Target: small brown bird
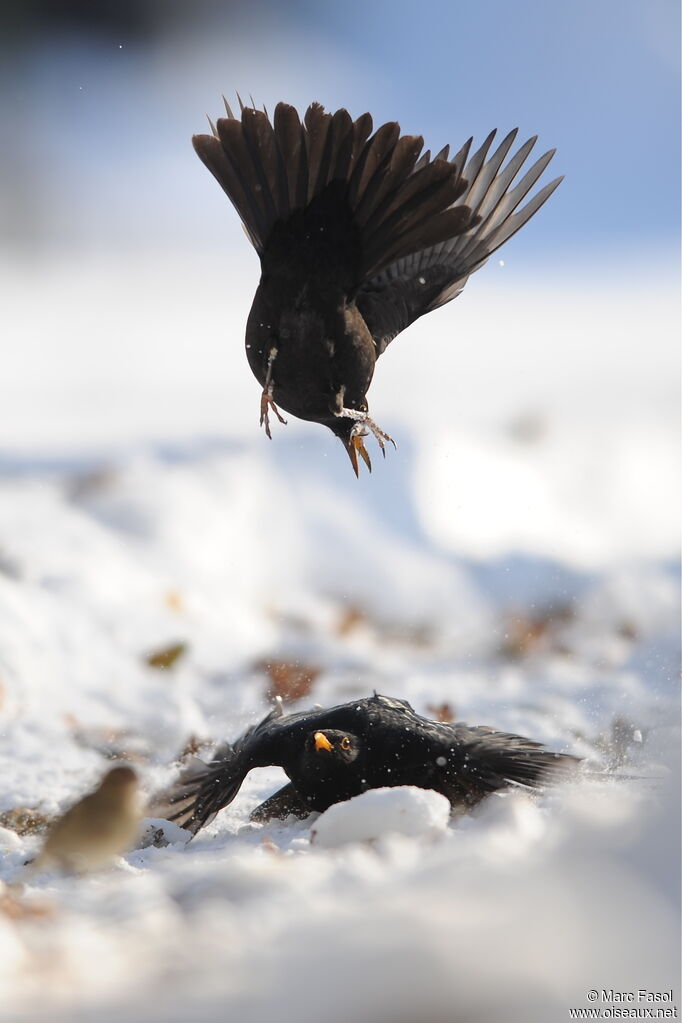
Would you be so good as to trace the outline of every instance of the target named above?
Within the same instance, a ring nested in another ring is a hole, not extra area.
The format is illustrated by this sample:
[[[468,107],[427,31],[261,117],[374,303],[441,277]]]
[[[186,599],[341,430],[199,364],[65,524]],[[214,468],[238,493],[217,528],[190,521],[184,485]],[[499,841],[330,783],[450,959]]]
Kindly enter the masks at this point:
[[[29,874],[54,867],[70,873],[85,873],[106,866],[116,856],[130,848],[135,839],[141,818],[137,776],[131,768],[122,766],[111,770],[105,775],[97,789],[84,797],[68,810],[51,826],[39,855],[28,867]]]
[[[285,423],[278,406],[296,417],[326,425],[341,440],[358,475],[358,455],[372,471],[363,438],[371,431],[383,452],[390,437],[370,418],[366,396],[378,359],[392,340],[417,318],[457,297],[471,275],[543,205],[562,179],[550,181],[521,206],[555,153],[549,150],[514,183],[537,139],[531,137],[505,162],[518,133],[514,130],[490,153],[495,130],[470,157],[471,139],[450,159],[448,145],[432,159],[420,136],[403,135],[397,122],[385,123],[372,134],[373,120],[367,112],[354,121],[345,108],[328,114],[318,102],[310,105],[302,122],[292,105],[278,103],[271,121],[266,112],[242,105],[237,117],[225,101],[226,116],[211,124],[213,134],[193,136],[194,149],[232,201],[261,262],[261,278],[247,322],[246,351],[250,367],[262,387],[260,421],[270,438],[269,412]]]

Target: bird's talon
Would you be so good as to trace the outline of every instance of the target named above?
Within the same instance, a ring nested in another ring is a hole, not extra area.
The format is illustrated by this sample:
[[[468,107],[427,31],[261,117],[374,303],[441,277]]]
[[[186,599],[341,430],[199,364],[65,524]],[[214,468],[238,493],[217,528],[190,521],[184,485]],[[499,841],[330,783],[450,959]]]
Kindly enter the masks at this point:
[[[260,421],[259,425],[265,427],[266,436],[270,439],[272,439],[269,422],[269,410],[271,407],[280,423],[287,425],[287,422],[281,414],[272,397],[271,388],[265,388],[261,396],[260,409]]]
[[[376,423],[370,418],[367,412],[343,407],[334,412],[336,417],[354,420],[349,439],[343,443],[349,455],[355,474],[359,476],[358,456],[359,454],[371,473],[371,461],[365,448],[363,439],[370,430],[377,442],[385,459],[386,453],[386,442],[388,441],[396,447],[395,441],[386,433],[378,427]]]

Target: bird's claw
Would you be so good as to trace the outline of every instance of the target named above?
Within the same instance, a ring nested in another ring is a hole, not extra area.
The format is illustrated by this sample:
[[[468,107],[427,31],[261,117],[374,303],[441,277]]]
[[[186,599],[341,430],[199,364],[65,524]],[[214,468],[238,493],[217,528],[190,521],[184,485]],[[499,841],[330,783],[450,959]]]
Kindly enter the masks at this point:
[[[261,396],[260,409],[260,426],[264,426],[267,437],[272,439],[269,423],[269,409],[272,408],[279,422],[285,425],[288,423],[281,414],[274,401],[272,395],[272,386],[264,388]]]
[[[355,420],[355,424],[352,428],[347,448],[355,474],[359,476],[358,453],[363,460],[371,473],[372,467],[369,455],[365,447],[363,438],[371,431],[377,442],[385,459],[386,451],[386,442],[390,442],[396,449],[395,441],[385,432],[369,417],[368,413],[352,409],[342,408],[335,414],[339,417],[345,417]]]
[[[387,433],[381,430],[375,422],[368,417],[366,423],[376,440],[382,452],[383,457],[385,458],[386,450],[385,442],[390,442],[396,450],[396,442]]]

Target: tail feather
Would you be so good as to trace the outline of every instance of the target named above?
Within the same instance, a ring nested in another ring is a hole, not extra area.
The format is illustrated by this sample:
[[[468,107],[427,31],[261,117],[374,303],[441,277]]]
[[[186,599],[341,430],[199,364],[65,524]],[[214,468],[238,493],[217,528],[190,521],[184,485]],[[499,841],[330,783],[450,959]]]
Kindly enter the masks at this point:
[[[309,204],[326,184],[328,176],[331,157],[332,141],[330,134],[330,129],[332,118],[319,104],[312,104],[306,112],[304,121],[306,130],[305,137],[308,165],[308,178],[307,201]]]
[[[413,173],[421,169],[429,163],[431,159],[431,150],[425,150],[423,154],[419,158],[416,162],[413,169]]]
[[[388,236],[393,232],[397,232],[407,223],[414,212],[418,210],[422,216],[428,216],[434,209],[439,212],[449,206],[453,199],[461,194],[461,181],[452,175],[450,166],[446,161],[430,162],[423,170],[409,174],[401,184],[394,186],[366,225],[366,230],[372,235],[380,232]]]
[[[413,171],[417,158],[423,147],[423,139],[418,136],[402,136],[395,141],[390,151],[386,152],[381,165],[376,164],[375,172],[362,189],[362,194],[355,208],[355,218],[357,223],[364,227],[370,222],[374,214],[379,210],[391,191]]]
[[[365,112],[356,119],[353,123],[353,146],[351,160],[348,170],[355,164],[364,148],[373,130],[373,120],[370,112]]]
[[[246,215],[246,228],[253,227],[256,238],[261,238],[269,228],[271,211],[269,211],[263,193],[262,167],[258,159],[258,167],[254,168],[250,149],[247,140],[248,130],[241,121],[219,118],[217,124],[219,139],[222,150],[238,181],[240,191],[247,200],[243,210],[239,210],[243,220]],[[233,183],[229,178],[226,182],[221,182],[231,199]]]
[[[347,196],[350,207],[356,211],[363,196],[375,175],[385,175],[399,137],[400,130],[397,122],[388,122],[380,127],[365,145],[358,157],[349,180]]]
[[[252,108],[245,108],[242,113],[241,132],[249,158],[256,190],[260,192],[266,223],[274,222],[278,216],[278,206],[277,199],[279,191],[277,151],[273,127],[265,114]]]
[[[468,729],[465,725],[464,737],[466,750],[466,774],[471,775],[472,793],[476,799],[512,784],[533,789],[557,782],[567,778],[576,771],[581,761],[579,757],[549,751],[541,744],[514,734],[501,732],[482,727]]]
[[[274,130],[277,143],[277,150],[279,171],[283,186],[280,202],[283,217],[287,218],[298,205],[298,192],[297,185],[301,154],[302,137],[300,123],[297,112],[293,107],[283,104],[277,104],[274,115]],[[288,165],[284,158],[284,153],[288,153]]]
[[[226,153],[223,138],[226,131],[223,126],[223,136],[221,136],[221,124],[229,123],[220,118],[217,126],[218,138],[211,136],[200,136],[195,139],[195,148],[204,163],[219,182],[237,210],[250,242],[257,248],[261,245],[259,240],[266,228],[260,208],[249,186],[243,180],[239,168]]]
[[[331,134],[333,142],[332,158],[330,164],[327,180],[324,184],[329,184],[334,180],[346,180],[353,160],[354,147],[356,134],[358,130],[354,124],[348,112],[342,108],[334,113]]]
[[[373,122],[368,113],[353,121],[345,109],[327,114],[319,103],[312,103],[302,121],[293,107],[278,103],[271,123],[267,113],[244,105],[239,97],[240,115],[236,117],[226,101],[226,117],[218,119],[211,136],[199,135],[193,138],[195,150],[231,199],[256,250],[263,256],[276,224],[307,208],[333,184],[335,200],[350,213],[349,231],[358,232],[357,285],[412,252],[431,246],[474,226],[467,205],[453,206],[467,188],[462,176],[467,145],[454,160],[448,160],[448,147],[432,160],[429,152],[420,156],[424,140],[416,136],[401,136],[398,123],[388,121],[372,134]]]

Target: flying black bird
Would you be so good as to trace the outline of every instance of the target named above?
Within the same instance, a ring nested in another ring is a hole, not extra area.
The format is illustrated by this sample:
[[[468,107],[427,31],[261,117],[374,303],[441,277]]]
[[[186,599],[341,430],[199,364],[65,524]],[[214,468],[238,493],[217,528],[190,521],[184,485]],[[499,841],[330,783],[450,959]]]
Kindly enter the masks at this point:
[[[247,322],[246,349],[250,367],[262,387],[260,421],[270,438],[269,410],[285,423],[278,406],[295,417],[327,425],[342,442],[358,475],[358,454],[372,470],[363,438],[371,431],[385,454],[385,441],[394,441],[369,418],[366,396],[378,358],[396,336],[419,317],[457,297],[472,272],[534,215],[562,180],[552,180],[521,205],[549,163],[555,150],[546,153],[513,185],[537,138],[526,141],[503,166],[518,134],[514,129],[491,154],[495,130],[470,157],[471,139],[450,159],[448,145],[432,158],[420,136],[402,135],[396,121],[376,129],[368,112],[353,121],[345,108],[327,114],[319,103],[312,103],[301,122],[294,107],[279,102],[271,122],[266,112],[242,105],[237,118],[225,101],[227,116],[210,125],[214,134],[193,136],[194,149],[230,198],[261,261],[261,278]]]
[[[167,802],[175,810],[169,818],[195,833],[235,798],[247,774],[252,768],[275,765],[283,768],[291,782],[255,810],[251,819],[259,820],[296,814],[301,817],[376,787],[406,785],[437,790],[446,796],[454,808],[471,807],[487,795],[511,784],[534,789],[565,775],[580,762],[572,755],[548,752],[540,743],[485,727],[433,722],[416,714],[407,701],[376,695],[328,709],[284,715],[278,708],[238,739],[234,746],[225,746],[211,763],[181,779]]]

